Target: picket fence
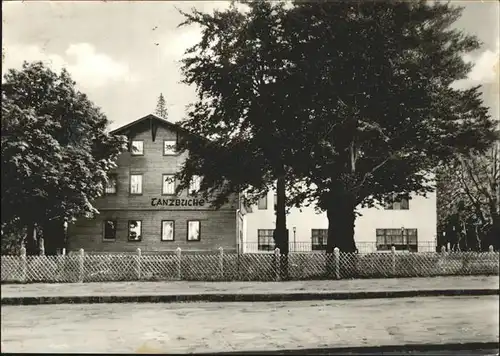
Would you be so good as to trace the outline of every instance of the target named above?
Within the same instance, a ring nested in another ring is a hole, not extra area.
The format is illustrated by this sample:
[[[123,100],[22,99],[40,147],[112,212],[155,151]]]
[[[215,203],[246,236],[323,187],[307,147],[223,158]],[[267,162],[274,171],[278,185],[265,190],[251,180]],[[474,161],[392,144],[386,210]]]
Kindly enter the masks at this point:
[[[139,248],[136,253],[110,254],[100,254],[86,253],[83,249],[74,254],[53,256],[27,256],[23,249],[20,256],[1,256],[1,283],[51,283],[180,280],[213,281],[265,281],[369,278],[416,277],[455,275],[499,275],[499,253],[490,248],[489,252],[449,252],[443,247],[440,253],[434,252],[400,252],[393,249],[386,253],[343,253],[336,248],[333,254],[317,253],[292,253],[287,256],[281,255],[278,248],[272,253],[253,253],[245,254],[225,251],[221,248],[216,251],[193,253],[184,252],[180,249],[167,253],[142,252]]]

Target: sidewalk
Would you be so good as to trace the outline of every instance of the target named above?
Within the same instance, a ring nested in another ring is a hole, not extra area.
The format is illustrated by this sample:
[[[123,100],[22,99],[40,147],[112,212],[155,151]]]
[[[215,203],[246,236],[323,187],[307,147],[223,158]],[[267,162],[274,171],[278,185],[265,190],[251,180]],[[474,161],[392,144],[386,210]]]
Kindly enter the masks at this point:
[[[499,295],[499,276],[451,276],[449,277],[437,277],[390,279],[374,279],[277,282],[168,282],[125,282],[66,284],[13,284],[1,285],[1,305],[36,304],[89,303],[205,301],[276,301],[299,300],[388,298],[422,296],[483,295]]]

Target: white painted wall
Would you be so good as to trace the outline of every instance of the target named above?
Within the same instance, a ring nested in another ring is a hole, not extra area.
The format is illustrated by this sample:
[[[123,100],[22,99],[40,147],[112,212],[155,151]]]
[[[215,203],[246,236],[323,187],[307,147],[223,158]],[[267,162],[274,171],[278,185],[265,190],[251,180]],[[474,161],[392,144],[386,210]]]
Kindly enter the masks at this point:
[[[413,195],[409,205],[409,210],[386,210],[382,207],[358,210],[362,215],[357,218],[355,224],[355,241],[360,252],[376,252],[376,228],[399,229],[403,227],[417,229],[418,239],[418,252],[435,252],[437,229],[436,194],[435,192],[425,197]],[[293,245],[294,239],[296,243],[295,251],[306,251],[311,249],[311,229],[328,229],[328,220],[325,213],[316,213],[314,206],[300,208],[292,208],[287,218],[287,227],[289,231],[290,251],[294,250]],[[267,210],[259,210],[256,204],[251,211],[244,216],[246,233],[244,235],[243,252],[258,252],[258,244],[257,229],[275,229],[274,192],[268,192],[268,199]],[[296,227],[295,239],[292,227]]]

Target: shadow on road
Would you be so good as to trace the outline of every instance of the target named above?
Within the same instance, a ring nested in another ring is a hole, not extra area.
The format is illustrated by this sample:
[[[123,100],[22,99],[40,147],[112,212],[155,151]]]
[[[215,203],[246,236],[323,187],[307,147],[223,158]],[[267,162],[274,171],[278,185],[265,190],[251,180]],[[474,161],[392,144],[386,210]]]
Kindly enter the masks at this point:
[[[384,346],[372,347],[325,348],[307,349],[279,350],[255,351],[241,351],[214,353],[201,353],[198,355],[279,355],[371,355],[439,355],[443,356],[448,355],[499,355],[499,346],[498,342],[492,342],[490,343],[474,343],[452,344],[435,344],[413,345]]]

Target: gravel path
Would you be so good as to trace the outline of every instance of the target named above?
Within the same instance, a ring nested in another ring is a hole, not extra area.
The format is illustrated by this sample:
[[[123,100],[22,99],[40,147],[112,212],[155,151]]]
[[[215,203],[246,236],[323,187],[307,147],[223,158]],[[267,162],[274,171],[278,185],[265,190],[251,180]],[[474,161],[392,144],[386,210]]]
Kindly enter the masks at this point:
[[[1,306],[1,332],[2,352],[49,352],[152,353],[156,352],[177,353],[231,351],[331,347],[343,347],[437,343],[493,342],[499,341],[499,296],[478,297],[439,297],[313,302],[154,304],[113,304],[34,306]]]
[[[1,297],[79,296],[160,295],[198,294],[221,293],[264,293],[323,292],[385,291],[414,290],[459,289],[490,288],[499,290],[499,281],[498,276],[452,276],[448,277],[403,278],[389,279],[371,279],[315,281],[265,282],[126,282],[99,283],[49,284],[1,285]]]

